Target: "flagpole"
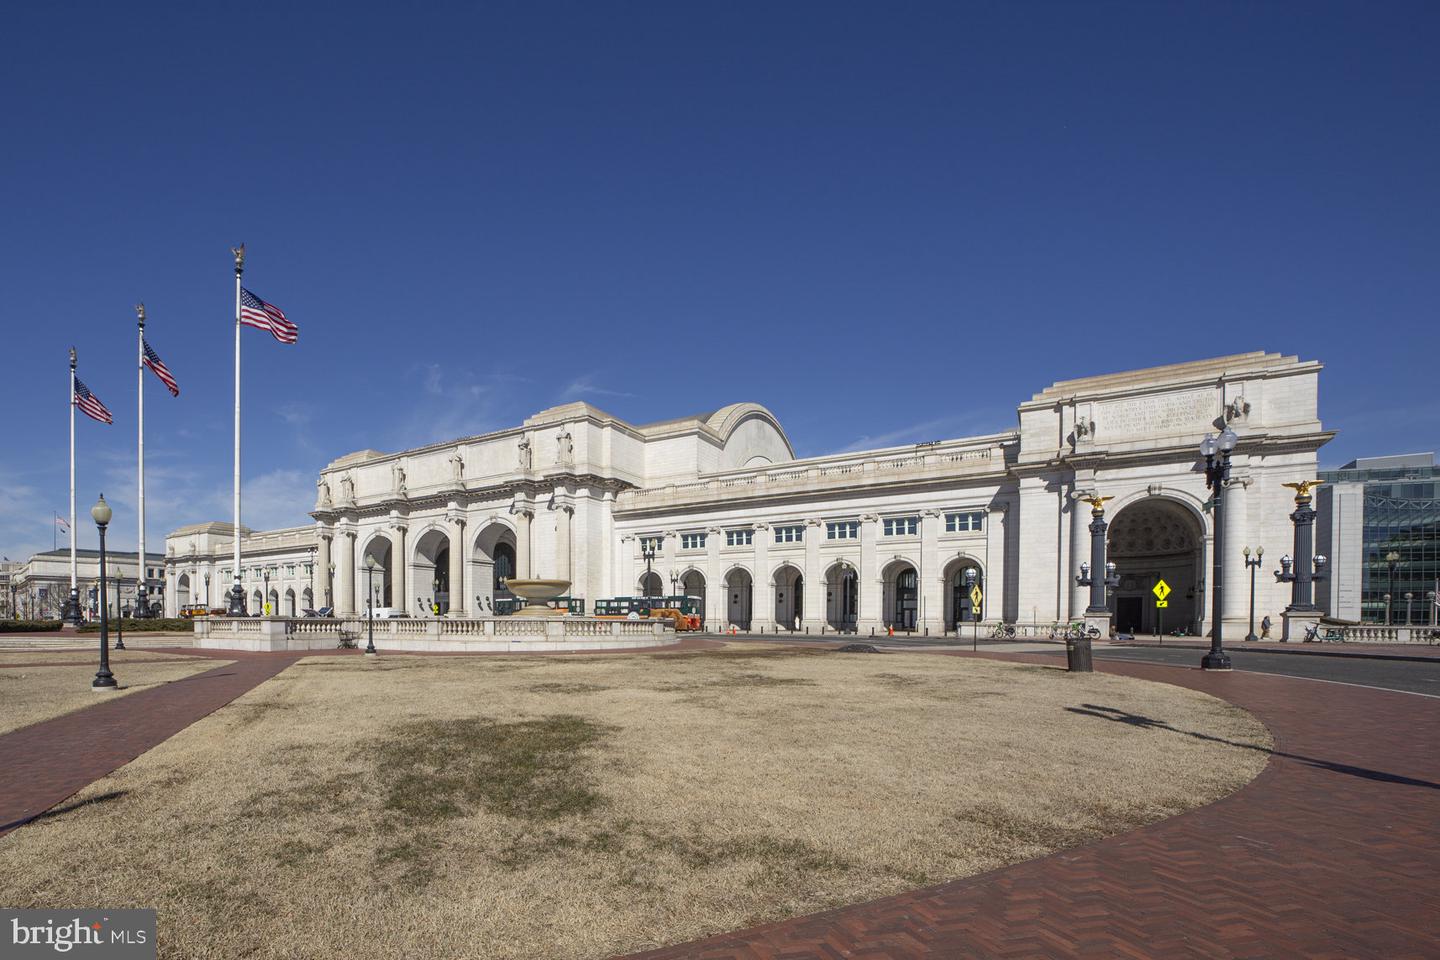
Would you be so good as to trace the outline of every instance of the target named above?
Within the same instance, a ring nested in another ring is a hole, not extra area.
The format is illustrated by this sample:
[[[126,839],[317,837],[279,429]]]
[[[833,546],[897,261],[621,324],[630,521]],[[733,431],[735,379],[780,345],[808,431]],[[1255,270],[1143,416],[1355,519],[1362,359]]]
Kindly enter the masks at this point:
[[[69,455],[69,522],[70,544],[70,591],[62,612],[62,618],[74,627],[79,627],[81,615],[78,597],[78,570],[75,516],[75,387],[77,360],[77,352],[73,345],[70,349],[69,389],[69,426],[70,432]]]
[[[144,332],[146,316],[144,303],[140,302],[136,307],[138,322],[137,363],[137,392],[138,436],[137,450],[138,514],[137,582],[136,617],[148,617],[146,554],[144,425]]]
[[[233,581],[228,612],[232,616],[246,616],[246,600],[241,582],[241,412],[240,404],[241,378],[240,352],[241,344],[241,280],[244,266],[245,248],[243,243],[237,248],[233,248],[235,276],[234,433],[233,515]]]

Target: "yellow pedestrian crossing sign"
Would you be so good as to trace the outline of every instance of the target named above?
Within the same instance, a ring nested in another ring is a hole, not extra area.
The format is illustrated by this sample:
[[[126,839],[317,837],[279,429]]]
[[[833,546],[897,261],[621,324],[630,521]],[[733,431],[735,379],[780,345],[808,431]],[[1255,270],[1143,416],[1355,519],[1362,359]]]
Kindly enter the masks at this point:
[[[1151,590],[1156,598],[1163,605],[1171,591],[1171,588],[1165,580],[1159,579]]]
[[[983,596],[980,586],[978,584],[973,586],[969,594],[973,608],[978,609],[981,607]]]

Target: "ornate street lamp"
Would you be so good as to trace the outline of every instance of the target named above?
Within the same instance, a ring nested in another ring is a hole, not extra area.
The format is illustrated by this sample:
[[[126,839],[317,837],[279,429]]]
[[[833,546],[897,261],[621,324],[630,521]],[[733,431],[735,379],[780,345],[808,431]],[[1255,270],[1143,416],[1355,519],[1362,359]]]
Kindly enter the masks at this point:
[[[656,556],[655,543],[652,538],[642,538],[641,544],[642,556],[646,563],[645,591],[644,595],[647,600],[650,598],[651,582],[651,571],[652,563]]]
[[[1264,550],[1263,546],[1257,547],[1252,558],[1250,546],[1246,545],[1243,550],[1244,560],[1250,574],[1249,627],[1245,641],[1253,642],[1258,640],[1255,630],[1255,578],[1257,569],[1261,566]]]
[[[1212,492],[1214,526],[1212,568],[1212,622],[1210,651],[1201,659],[1202,670],[1232,670],[1231,660],[1223,649],[1222,633],[1223,621],[1223,572],[1224,550],[1223,493],[1225,485],[1229,478],[1231,455],[1238,441],[1236,433],[1227,425],[1218,437],[1208,433],[1199,446],[1206,463],[1205,472],[1207,486]]]
[[[326,594],[326,607],[330,609],[333,615],[333,609],[332,588],[336,567],[333,562],[328,565],[328,574]]]
[[[122,650],[126,649],[123,643],[123,623],[124,615],[121,609],[122,602],[121,597],[122,578],[117,576],[115,579],[117,618],[116,622],[117,630],[117,639],[113,649],[118,650]]]
[[[270,613],[268,608],[269,598],[269,590],[268,586],[270,573],[270,566],[262,567],[262,575],[263,589],[261,605],[261,613],[269,617]]]
[[[374,577],[378,564],[373,555],[367,555],[366,564],[369,583],[369,593],[370,601],[367,605],[367,646],[364,653],[368,656],[373,656],[377,653],[373,643],[374,599]]]
[[[210,587],[211,574],[207,571],[203,577],[205,585],[205,603],[207,614],[209,613],[210,599],[209,589]]]
[[[106,692],[119,688],[109,667],[108,648],[108,612],[106,608],[106,566],[105,533],[113,514],[102,493],[99,500],[92,508],[91,513],[99,532],[100,621],[100,661],[99,668],[91,686],[93,691]]]

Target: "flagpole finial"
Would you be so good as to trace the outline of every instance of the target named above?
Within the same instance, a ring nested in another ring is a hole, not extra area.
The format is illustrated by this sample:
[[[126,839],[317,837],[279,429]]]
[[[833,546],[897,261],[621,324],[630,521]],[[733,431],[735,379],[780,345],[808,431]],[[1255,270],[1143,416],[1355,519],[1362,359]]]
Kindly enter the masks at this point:
[[[70,364],[72,369],[76,366],[77,358],[77,353],[76,348],[72,346],[69,351]]]
[[[245,255],[245,245],[243,242],[239,247],[231,249],[235,262],[235,270],[237,275],[243,272]]]
[[[143,329],[146,317],[145,306],[143,301],[134,306],[137,313],[139,326]]]

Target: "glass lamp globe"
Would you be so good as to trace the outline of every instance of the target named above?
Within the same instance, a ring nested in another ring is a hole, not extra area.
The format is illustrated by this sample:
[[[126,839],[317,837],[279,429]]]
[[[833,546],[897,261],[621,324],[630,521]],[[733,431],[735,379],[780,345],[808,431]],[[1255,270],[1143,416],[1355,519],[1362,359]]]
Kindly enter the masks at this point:
[[[92,507],[91,512],[92,517],[97,524],[102,527],[108,525],[112,518],[113,512],[105,500],[102,493],[97,503]]]
[[[1214,456],[1218,450],[1218,442],[1213,434],[1207,434],[1201,442],[1200,447],[1200,451],[1202,455],[1208,458]]]

